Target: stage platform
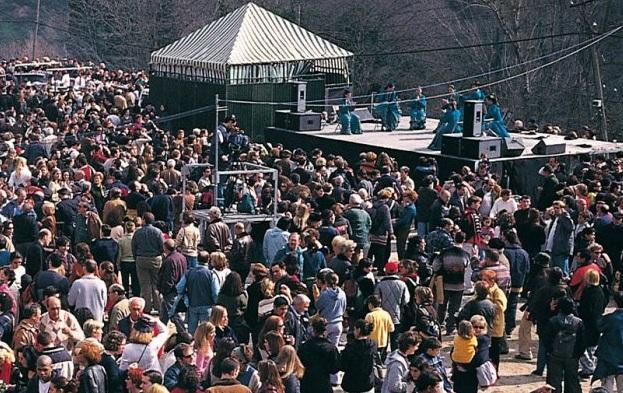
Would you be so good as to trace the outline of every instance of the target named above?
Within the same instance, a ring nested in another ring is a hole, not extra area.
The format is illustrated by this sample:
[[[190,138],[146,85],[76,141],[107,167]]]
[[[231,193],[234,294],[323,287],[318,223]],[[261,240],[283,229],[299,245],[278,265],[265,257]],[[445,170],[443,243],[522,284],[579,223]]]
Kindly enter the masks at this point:
[[[288,148],[302,148],[308,151],[314,148],[320,148],[326,153],[343,155],[349,162],[356,162],[361,152],[373,151],[377,153],[384,151],[396,159],[400,165],[408,165],[413,171],[420,156],[433,157],[437,160],[440,178],[445,178],[465,165],[474,168],[479,160],[455,156],[445,155],[440,152],[427,149],[434,136],[433,131],[438,125],[438,119],[427,119],[426,130],[409,131],[409,117],[402,116],[397,129],[392,132],[381,131],[380,124],[362,123],[363,135],[341,135],[336,124],[325,124],[320,131],[309,131],[301,132],[271,127],[264,130],[265,142],[281,143]],[[511,134],[522,139],[527,149],[518,157],[504,157],[491,159],[493,171],[499,175],[508,177],[509,186],[514,186],[517,192],[531,193],[536,186],[535,180],[538,169],[552,156],[534,155],[531,149],[542,139],[552,143],[566,143],[566,152],[554,156],[572,166],[580,155],[612,154],[623,150],[623,146],[619,143],[590,140],[586,139],[566,140],[562,136],[538,133],[530,134]]]

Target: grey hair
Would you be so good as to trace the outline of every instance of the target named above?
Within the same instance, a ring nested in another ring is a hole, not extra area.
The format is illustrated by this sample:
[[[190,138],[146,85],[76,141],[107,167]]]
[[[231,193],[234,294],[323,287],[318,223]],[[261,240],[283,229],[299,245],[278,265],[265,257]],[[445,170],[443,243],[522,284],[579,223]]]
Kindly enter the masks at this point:
[[[297,294],[293,299],[292,304],[310,303],[311,301],[309,297],[307,295],[303,294]]]
[[[145,304],[145,299],[144,299],[140,297],[133,297],[129,299],[129,303],[127,304],[131,305],[135,303],[137,303],[141,305],[141,309],[142,307],[144,309],[146,302]]]
[[[219,207],[214,206],[209,209],[208,210],[207,214],[212,216],[216,218],[217,219],[221,218],[222,214],[222,213]]]

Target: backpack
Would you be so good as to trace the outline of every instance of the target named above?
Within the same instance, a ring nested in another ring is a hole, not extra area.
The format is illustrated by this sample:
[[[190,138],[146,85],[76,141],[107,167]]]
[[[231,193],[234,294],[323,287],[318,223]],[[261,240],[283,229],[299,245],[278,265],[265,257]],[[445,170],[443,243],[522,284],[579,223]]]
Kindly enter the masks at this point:
[[[437,320],[433,306],[429,304],[415,305],[414,303],[414,311],[415,315],[414,322],[415,330],[424,334],[427,336],[432,337],[441,338],[441,327]]]
[[[237,211],[241,213],[245,213],[254,214],[256,213],[256,202],[251,193],[248,186],[244,184],[238,193]]]
[[[580,319],[571,316],[570,324],[566,319],[561,321],[562,327],[556,334],[553,341],[552,354],[554,356],[561,359],[569,359],[574,358],[577,335]]]
[[[348,278],[350,279],[345,280],[343,286],[343,288],[347,298],[349,301],[354,299],[358,296],[359,292],[359,286],[358,281],[352,278]]]
[[[21,294],[20,296],[22,305],[26,306],[37,302],[38,300],[35,280],[33,279],[34,280],[30,283],[28,285]]]

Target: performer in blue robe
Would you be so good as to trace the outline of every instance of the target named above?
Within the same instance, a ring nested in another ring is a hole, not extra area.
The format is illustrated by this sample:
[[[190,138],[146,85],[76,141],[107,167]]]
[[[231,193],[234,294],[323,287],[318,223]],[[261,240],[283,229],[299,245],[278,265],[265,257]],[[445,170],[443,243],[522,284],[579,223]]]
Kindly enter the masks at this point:
[[[458,124],[460,120],[460,111],[458,110],[456,101],[452,100],[444,106],[445,112],[440,121],[438,126],[435,131],[435,135],[431,143],[428,148],[432,150],[441,150],[443,135],[448,134],[461,132]]]
[[[410,122],[410,130],[421,130],[426,128],[426,108],[427,104],[426,97],[422,93],[421,87],[416,87],[415,92],[416,96],[412,102],[410,114],[411,119]]]
[[[379,108],[382,117],[381,118],[383,125],[383,129],[391,132],[397,128],[401,114],[398,104],[398,98],[393,84],[389,83],[386,87],[385,91],[380,98],[381,104]]]
[[[480,82],[476,81],[471,86],[471,90],[467,96],[466,94],[465,100],[469,100],[484,101],[486,96],[484,92],[480,89]]]
[[[448,94],[449,96],[447,100],[443,100],[447,103],[453,100],[457,103],[457,109],[459,110],[460,116],[460,121],[464,120],[463,119],[463,118],[464,96],[456,92],[455,86],[451,84],[452,85],[448,85]]]
[[[493,95],[486,96],[485,102],[487,106],[487,113],[484,119],[490,119],[492,120],[489,126],[489,129],[494,132],[497,136],[502,137],[511,137],[508,131],[504,121],[502,112],[497,102],[497,98]]]
[[[341,134],[347,134],[345,135],[356,134],[362,134],[361,128],[360,119],[358,115],[352,112],[354,108],[354,103],[352,100],[352,94],[350,91],[346,90],[339,106],[338,114],[341,125]]]

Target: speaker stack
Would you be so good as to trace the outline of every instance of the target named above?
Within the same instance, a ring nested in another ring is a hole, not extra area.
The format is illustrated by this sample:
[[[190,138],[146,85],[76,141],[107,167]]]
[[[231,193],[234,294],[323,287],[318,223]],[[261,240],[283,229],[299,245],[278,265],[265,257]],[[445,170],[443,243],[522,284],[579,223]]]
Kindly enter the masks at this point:
[[[484,105],[482,101],[468,100],[464,102],[463,131],[463,136],[468,137],[478,137],[482,135],[482,129],[484,113]]]
[[[275,126],[278,128],[297,131],[317,131],[321,130],[321,116],[319,113],[309,112],[292,112],[288,110],[277,110],[275,113]]]
[[[310,111],[306,111],[306,82],[302,81],[294,81],[290,83],[292,90],[292,95],[296,104],[291,110],[279,110],[275,111],[274,123],[276,127],[296,131],[316,131],[321,130],[321,117],[320,113],[315,113]]]

